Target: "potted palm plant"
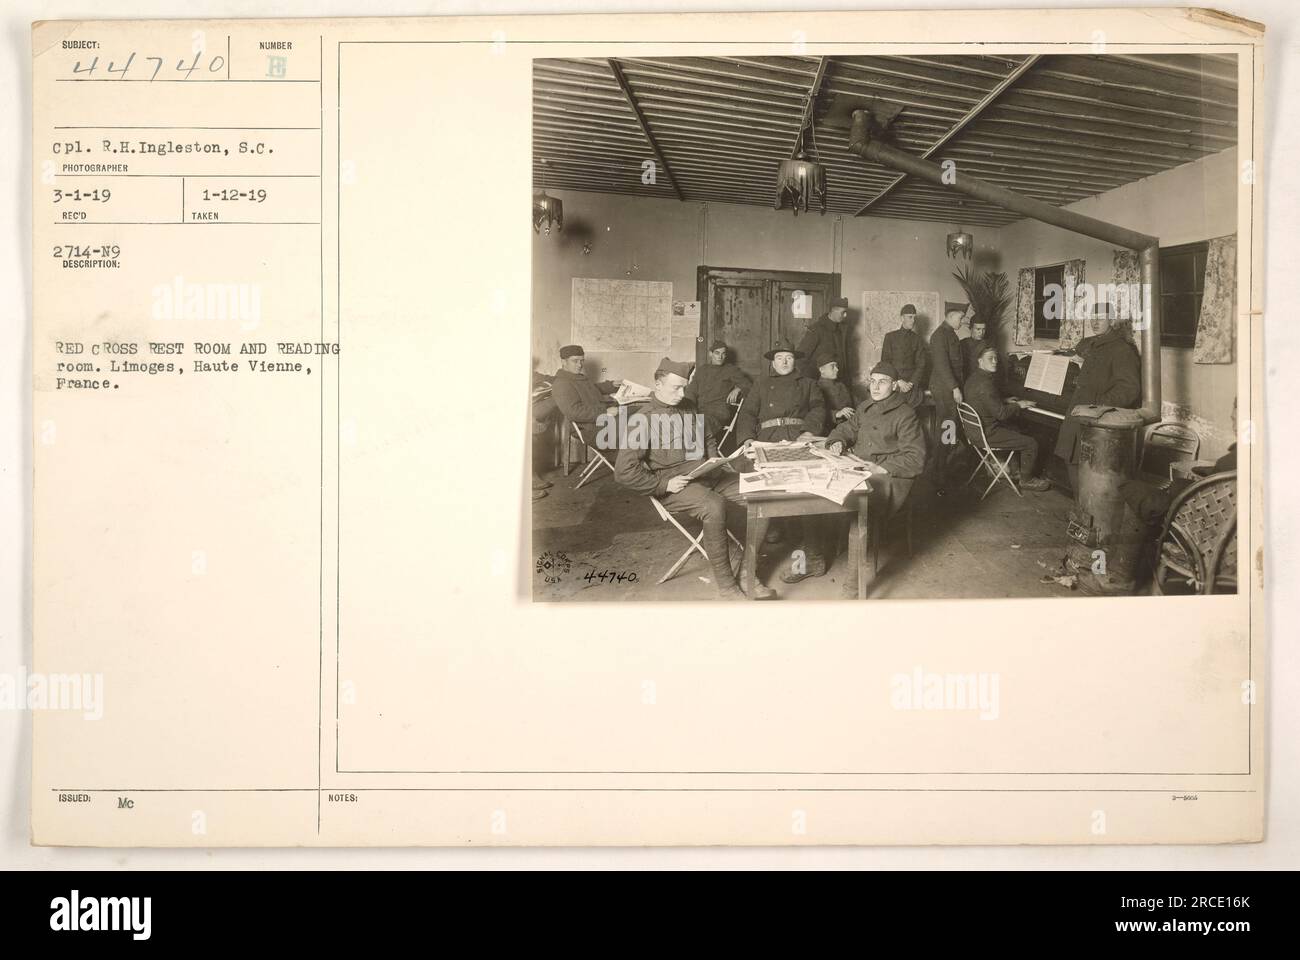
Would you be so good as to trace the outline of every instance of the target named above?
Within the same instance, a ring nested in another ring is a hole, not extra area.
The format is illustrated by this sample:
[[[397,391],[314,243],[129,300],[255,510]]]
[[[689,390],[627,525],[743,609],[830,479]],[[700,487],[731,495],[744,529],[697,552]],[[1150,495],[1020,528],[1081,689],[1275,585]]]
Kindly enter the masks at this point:
[[[997,342],[1004,315],[1011,301],[1009,281],[1005,272],[979,271],[969,263],[962,266],[952,274],[962,287],[977,318],[986,324],[986,338]]]

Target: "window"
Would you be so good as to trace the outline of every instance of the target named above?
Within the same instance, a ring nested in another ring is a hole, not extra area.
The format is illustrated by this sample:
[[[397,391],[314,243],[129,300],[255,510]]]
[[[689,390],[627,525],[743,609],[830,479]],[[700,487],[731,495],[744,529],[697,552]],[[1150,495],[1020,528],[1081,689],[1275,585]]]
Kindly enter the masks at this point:
[[[1053,312],[1059,312],[1060,304],[1060,290],[1064,288],[1064,265],[1035,268],[1034,333],[1034,338],[1049,339],[1059,339],[1061,319],[1057,316],[1045,316],[1045,304],[1053,299],[1043,292],[1046,286],[1057,285],[1057,297]]]
[[[1201,306],[1208,246],[1208,240],[1160,249],[1160,263],[1162,346],[1179,347],[1193,347]]]

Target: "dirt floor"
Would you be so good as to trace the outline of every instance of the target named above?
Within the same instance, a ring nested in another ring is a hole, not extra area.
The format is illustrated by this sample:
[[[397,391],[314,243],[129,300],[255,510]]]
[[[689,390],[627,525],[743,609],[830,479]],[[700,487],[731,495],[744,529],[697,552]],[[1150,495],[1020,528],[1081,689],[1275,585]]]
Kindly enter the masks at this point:
[[[1063,597],[1080,595],[1056,582],[1041,583],[1043,576],[1057,572],[1065,552],[1067,513],[1071,500],[1057,490],[1017,495],[1002,483],[981,502],[979,478],[967,488],[960,487],[970,468],[965,469],[942,499],[924,479],[914,486],[914,553],[909,559],[902,527],[895,523],[881,547],[879,572],[869,583],[868,598],[958,598]],[[544,475],[553,484],[546,497],[533,503],[533,553],[543,568],[534,574],[534,598],[538,600],[717,600],[709,566],[697,553],[665,584],[656,583],[687,547],[687,542],[670,523],[660,520],[649,500],[618,485],[609,470],[601,467],[597,479],[575,490],[580,468],[565,477],[558,468]],[[839,586],[846,565],[842,547],[824,575],[787,586],[777,575],[797,543],[785,542],[765,546],[759,574],[783,599],[839,599]],[[687,519],[682,524],[695,535],[699,525]]]

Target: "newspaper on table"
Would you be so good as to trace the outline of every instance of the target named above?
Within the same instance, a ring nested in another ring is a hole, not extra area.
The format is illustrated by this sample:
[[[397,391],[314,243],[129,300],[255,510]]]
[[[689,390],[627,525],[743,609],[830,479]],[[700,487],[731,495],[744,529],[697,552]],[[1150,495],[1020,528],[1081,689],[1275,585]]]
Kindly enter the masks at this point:
[[[743,495],[753,492],[780,492],[817,495],[842,505],[852,492],[866,488],[871,468],[857,457],[838,456],[816,445],[812,439],[775,443],[756,443],[755,470],[740,477],[740,489]]]

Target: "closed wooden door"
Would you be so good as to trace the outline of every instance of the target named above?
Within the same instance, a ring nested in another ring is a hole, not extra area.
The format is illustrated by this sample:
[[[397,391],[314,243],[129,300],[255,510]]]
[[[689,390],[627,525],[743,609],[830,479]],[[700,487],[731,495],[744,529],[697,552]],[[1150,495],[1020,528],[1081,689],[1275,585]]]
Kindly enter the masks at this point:
[[[778,335],[797,345],[803,336],[808,326],[826,314],[830,301],[833,297],[832,290],[835,285],[830,278],[808,278],[774,280],[775,288],[776,327]]]
[[[729,268],[700,267],[698,279],[698,295],[702,305],[701,333],[697,346],[697,364],[708,363],[708,347],[714,339],[721,338],[728,344],[734,361],[752,377],[757,377],[769,367],[764,355],[782,337],[797,344],[809,324],[824,314],[831,299],[839,294],[839,275],[813,274],[784,271],[764,271]]]
[[[720,280],[712,285],[709,300],[709,328],[702,346],[705,354],[715,338],[723,339],[729,346],[733,357],[740,367],[752,376],[756,376],[766,362],[762,356],[768,349],[771,300],[768,284],[762,280]],[[707,356],[701,356],[697,362],[708,363]]]

